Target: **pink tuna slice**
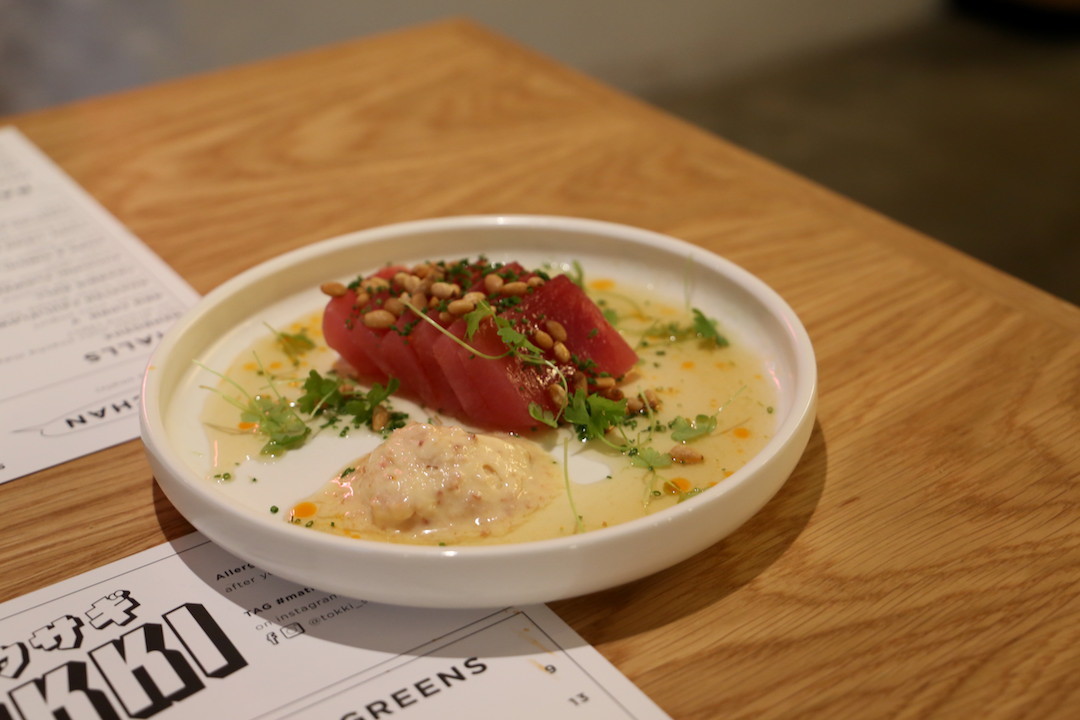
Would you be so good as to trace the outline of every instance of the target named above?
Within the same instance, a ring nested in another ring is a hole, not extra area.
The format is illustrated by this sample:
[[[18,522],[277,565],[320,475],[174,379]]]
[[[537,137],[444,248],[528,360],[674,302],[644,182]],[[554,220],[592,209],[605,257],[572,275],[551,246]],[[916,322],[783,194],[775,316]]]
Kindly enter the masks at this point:
[[[550,351],[545,356],[549,363],[526,362],[516,355],[504,355],[507,350],[491,317],[483,320],[471,338],[465,338],[466,322],[456,318],[445,328],[451,337],[409,311],[401,315],[395,329],[368,329],[362,322],[362,308],[354,308],[356,294],[351,290],[343,297],[330,299],[324,319],[324,334],[329,345],[365,379],[382,381],[391,376],[401,381],[401,392],[431,408],[483,429],[522,433],[538,429],[542,425],[530,415],[529,406],[534,403],[556,415],[558,410],[548,389],[560,381],[559,372],[568,378],[581,371],[591,378],[607,375],[619,378],[637,363],[637,355],[587,295],[566,276],[559,275],[530,290],[516,304],[500,312],[500,316],[512,321],[514,329],[531,339],[553,319],[566,330],[565,344],[573,356],[569,362],[557,362]],[[526,280],[533,275],[514,263],[497,269],[506,278]],[[482,274],[473,271],[473,289],[483,289]],[[377,274],[390,279],[398,268],[385,268]],[[376,304],[390,295],[382,290],[372,301]],[[481,355],[502,356],[491,360]],[[500,301],[494,297],[490,301],[497,306]]]

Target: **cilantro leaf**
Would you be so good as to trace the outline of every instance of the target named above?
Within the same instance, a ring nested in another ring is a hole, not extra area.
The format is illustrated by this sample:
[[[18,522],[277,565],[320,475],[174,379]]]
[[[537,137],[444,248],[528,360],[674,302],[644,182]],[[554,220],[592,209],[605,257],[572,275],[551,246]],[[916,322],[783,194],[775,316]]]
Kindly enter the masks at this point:
[[[536,402],[531,402],[528,407],[528,411],[531,417],[548,426],[556,429],[558,426],[555,416],[551,411],[544,408]]]
[[[466,323],[466,327],[465,338],[471,340],[483,319],[495,314],[493,309],[486,301],[482,301],[477,304],[475,309],[462,316]]]
[[[603,438],[608,429],[623,424],[626,420],[626,399],[613,401],[596,394],[586,394],[584,390],[579,389],[573,393],[563,414],[565,420],[575,426],[579,437],[584,440]]]
[[[260,450],[263,455],[274,456],[290,449],[294,449],[303,445],[312,430],[297,414],[289,402],[285,398],[259,395],[250,399],[246,409],[241,414],[241,421],[253,425],[260,434],[269,438]]]
[[[717,427],[716,416],[699,414],[692,422],[681,416],[676,417],[668,426],[672,429],[671,438],[679,442],[687,442],[709,434]]]
[[[713,340],[718,347],[725,347],[729,345],[729,341],[717,330],[717,321],[704,315],[701,310],[692,307],[693,319],[693,328],[699,337],[708,340]]]
[[[585,290],[585,284],[584,271],[579,261],[573,259],[571,266],[571,270],[565,273],[570,280],[581,289]]]
[[[650,470],[655,470],[659,468],[669,467],[672,463],[672,459],[670,455],[666,453],[662,453],[652,448],[646,446],[644,447],[636,448],[637,452],[630,454],[629,459],[631,465]]]
[[[298,333],[286,333],[275,329],[267,325],[274,334],[276,341],[288,358],[290,358],[295,364],[302,355],[316,347],[315,343],[307,334],[306,328],[302,328]]]

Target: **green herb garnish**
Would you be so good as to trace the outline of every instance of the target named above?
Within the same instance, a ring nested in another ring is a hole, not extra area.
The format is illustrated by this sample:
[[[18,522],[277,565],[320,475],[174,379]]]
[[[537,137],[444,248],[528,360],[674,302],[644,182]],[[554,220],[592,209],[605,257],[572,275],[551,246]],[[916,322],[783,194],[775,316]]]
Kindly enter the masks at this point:
[[[671,438],[678,442],[688,442],[711,433],[715,430],[717,424],[716,417],[712,415],[699,414],[692,422],[681,416],[675,418],[668,426],[672,429]]]

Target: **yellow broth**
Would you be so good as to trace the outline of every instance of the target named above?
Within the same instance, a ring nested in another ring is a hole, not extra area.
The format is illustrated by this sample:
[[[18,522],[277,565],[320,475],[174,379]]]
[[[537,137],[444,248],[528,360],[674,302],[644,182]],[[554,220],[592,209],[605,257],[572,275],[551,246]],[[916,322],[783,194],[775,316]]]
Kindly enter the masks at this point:
[[[587,290],[640,355],[638,364],[619,387],[629,399],[650,389],[660,401],[658,409],[635,416],[632,424],[609,436],[615,445],[630,441],[665,455],[680,445],[701,456],[701,462],[671,464],[653,468],[636,466],[629,457],[595,440],[583,444],[569,428],[537,434],[536,439],[552,456],[562,474],[564,457],[586,456],[608,468],[583,483],[571,476],[550,502],[515,519],[509,531],[484,537],[435,533],[429,536],[389,533],[370,526],[359,526],[341,513],[339,504],[327,492],[341,467],[326,471],[327,486],[306,498],[302,491],[273,509],[299,526],[352,537],[386,541],[459,544],[496,544],[530,541],[601,529],[650,514],[709,490],[741,467],[766,444],[775,427],[773,409],[777,390],[762,360],[732,336],[729,346],[720,346],[711,338],[684,337],[693,320],[690,309],[639,292],[607,278],[593,281]],[[257,459],[266,439],[241,421],[235,402],[245,402],[236,385],[251,395],[276,392],[295,399],[310,369],[327,374],[338,358],[321,337],[321,312],[312,314],[277,332],[305,335],[314,347],[294,357],[284,352],[277,336],[270,330],[236,359],[206,403],[202,419],[215,454],[211,480],[231,483],[233,470],[246,459]],[[684,443],[670,437],[677,417],[694,424],[699,415],[708,417],[713,430]],[[462,424],[421,408],[410,417],[412,421]],[[371,430],[350,428],[342,443],[354,442],[358,436],[371,436]],[[395,407],[410,405],[390,398]],[[339,433],[336,427],[317,432]],[[308,447],[288,452],[303,454]],[[724,333],[722,317],[717,328]]]

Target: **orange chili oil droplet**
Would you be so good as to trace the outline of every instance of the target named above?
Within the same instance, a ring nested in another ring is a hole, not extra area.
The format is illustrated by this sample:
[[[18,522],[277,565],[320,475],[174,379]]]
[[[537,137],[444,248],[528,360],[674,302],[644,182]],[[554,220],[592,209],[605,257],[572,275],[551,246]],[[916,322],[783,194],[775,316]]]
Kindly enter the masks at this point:
[[[292,515],[297,518],[306,518],[314,516],[318,509],[314,502],[304,501],[295,505],[292,511]]]
[[[611,290],[615,284],[611,279],[602,278],[594,280],[589,283],[589,287],[594,290],[601,291]]]
[[[681,367],[685,370],[689,370],[694,369],[695,365],[694,361],[688,361],[681,362]]]
[[[691,483],[687,478],[681,477],[677,477],[668,481],[668,484],[672,486],[676,491],[684,493],[689,491],[692,487]]]
[[[733,435],[741,439],[744,439],[749,437],[751,433],[747,428],[743,427],[736,427],[732,432]]]
[[[258,428],[258,423],[247,421],[237,423],[237,428],[241,430],[252,430]]]

